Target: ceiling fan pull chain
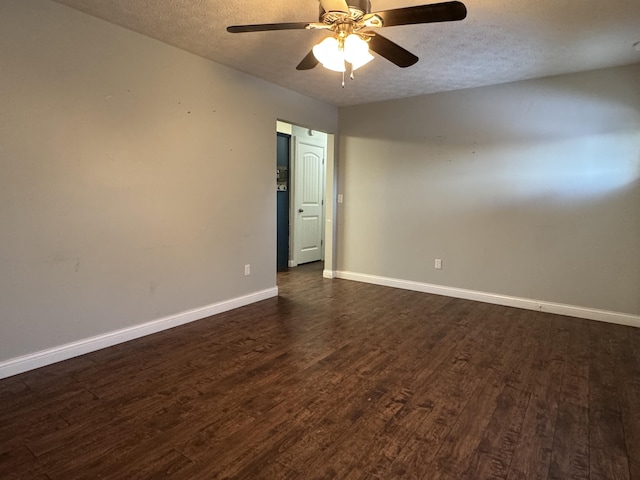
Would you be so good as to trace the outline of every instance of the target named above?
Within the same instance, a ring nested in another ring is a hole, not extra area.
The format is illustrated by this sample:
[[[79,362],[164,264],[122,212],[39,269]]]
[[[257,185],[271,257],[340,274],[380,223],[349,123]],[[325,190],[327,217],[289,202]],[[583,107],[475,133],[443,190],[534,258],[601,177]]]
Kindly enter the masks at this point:
[[[342,88],[345,88],[345,73],[343,70],[342,75]]]

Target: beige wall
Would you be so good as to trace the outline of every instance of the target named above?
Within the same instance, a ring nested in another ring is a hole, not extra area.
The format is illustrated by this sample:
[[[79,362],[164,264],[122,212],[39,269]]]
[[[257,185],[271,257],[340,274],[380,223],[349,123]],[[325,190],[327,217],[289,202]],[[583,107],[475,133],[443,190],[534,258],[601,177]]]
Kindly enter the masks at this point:
[[[340,109],[339,192],[344,194],[344,205],[339,205],[338,270],[637,315],[640,311],[640,65],[626,67]],[[434,258],[442,258],[444,270],[434,270]]]
[[[0,361],[5,360],[275,287],[275,182],[276,118],[280,118],[330,132],[337,130],[337,109],[45,0],[3,0],[0,4],[0,280]],[[244,264],[251,264],[251,276],[244,277]]]

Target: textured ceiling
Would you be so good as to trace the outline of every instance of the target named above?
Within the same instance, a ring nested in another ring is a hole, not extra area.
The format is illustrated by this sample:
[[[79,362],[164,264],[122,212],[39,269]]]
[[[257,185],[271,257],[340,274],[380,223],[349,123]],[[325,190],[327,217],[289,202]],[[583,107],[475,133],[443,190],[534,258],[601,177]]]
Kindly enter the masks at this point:
[[[468,10],[468,17],[460,22],[400,26],[384,28],[381,33],[420,57],[420,62],[402,70],[379,56],[356,73],[355,81],[347,79],[345,88],[341,88],[341,74],[328,71],[319,66],[309,71],[296,71],[295,66],[326,33],[319,31],[297,30],[231,34],[224,29],[229,25],[259,23],[317,21],[319,8],[316,0],[54,0],[81,11],[298,92],[338,106],[351,105],[436,92],[481,86],[640,62],[640,52],[633,48],[634,43],[640,42],[640,0],[463,0]],[[432,3],[413,0],[371,0],[373,11]]]

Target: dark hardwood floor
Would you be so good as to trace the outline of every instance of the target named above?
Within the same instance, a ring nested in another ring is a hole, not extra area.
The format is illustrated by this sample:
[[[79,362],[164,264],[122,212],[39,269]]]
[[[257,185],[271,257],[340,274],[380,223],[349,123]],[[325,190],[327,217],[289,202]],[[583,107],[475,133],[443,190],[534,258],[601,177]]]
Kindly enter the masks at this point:
[[[320,265],[312,264],[279,274],[280,297],[0,381],[0,479],[164,478],[191,479],[464,479],[640,479],[640,330],[631,328],[321,277]]]

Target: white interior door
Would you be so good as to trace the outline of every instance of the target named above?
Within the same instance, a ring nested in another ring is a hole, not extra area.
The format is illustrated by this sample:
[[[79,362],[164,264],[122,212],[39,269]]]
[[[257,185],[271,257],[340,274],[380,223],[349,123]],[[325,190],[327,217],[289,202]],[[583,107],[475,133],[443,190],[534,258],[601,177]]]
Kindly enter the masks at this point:
[[[322,260],[323,252],[322,240],[323,236],[323,219],[324,169],[325,147],[301,140],[296,142],[297,151],[295,157],[295,184],[293,213],[295,217],[294,246],[295,246],[294,259],[295,263],[299,264]]]

